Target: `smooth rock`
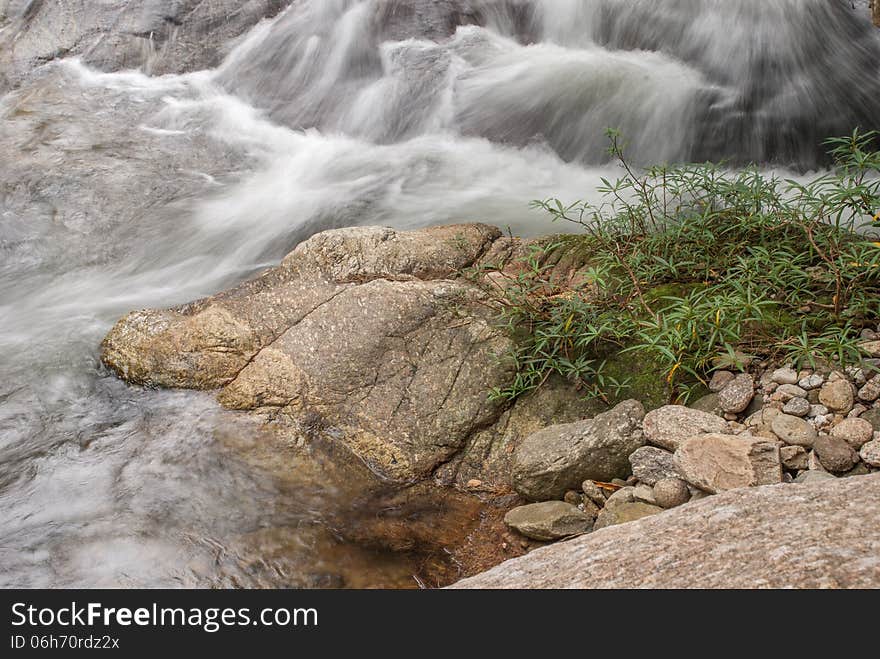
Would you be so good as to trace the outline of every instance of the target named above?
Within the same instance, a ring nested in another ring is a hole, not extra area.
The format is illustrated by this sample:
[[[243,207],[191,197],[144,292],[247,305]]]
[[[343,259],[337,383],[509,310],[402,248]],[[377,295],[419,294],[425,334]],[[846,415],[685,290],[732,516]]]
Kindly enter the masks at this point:
[[[848,381],[844,379],[837,379],[839,380],[830,381],[823,385],[820,391],[819,397],[819,401],[831,411],[845,414],[851,410],[854,402],[854,396],[852,387]]]
[[[785,414],[779,414],[772,421],[770,427],[773,433],[783,441],[788,444],[808,447],[812,446],[818,434],[816,430],[809,423],[798,417]]]
[[[859,460],[859,456],[847,442],[839,437],[831,436],[820,436],[814,443],[813,448],[822,466],[831,473],[841,473],[852,469]]]
[[[682,443],[674,455],[675,462],[684,479],[689,483],[708,492],[715,493],[737,488],[779,483],[782,479],[782,472],[779,449],[776,444],[762,438],[716,434],[706,434],[693,437]]]
[[[688,407],[692,409],[721,417],[724,413],[721,409],[719,401],[719,397],[717,393],[710,393],[689,404]]]
[[[685,481],[679,478],[667,478],[657,482],[654,486],[653,491],[656,504],[665,509],[673,508],[687,503],[691,497],[688,485]]]
[[[608,527],[627,523],[663,512],[664,508],[638,501],[635,502],[625,503],[609,508],[607,506],[602,510],[597,518],[593,529],[597,530]]]
[[[872,440],[873,434],[873,428],[870,422],[861,418],[848,418],[832,428],[831,432],[831,436],[840,438],[846,441],[853,449],[857,450],[866,443]]]
[[[858,398],[863,401],[868,402],[873,402],[880,398],[880,375],[875,375],[860,388],[858,392]]]
[[[589,532],[593,527],[593,518],[581,511],[573,505],[559,501],[549,501],[517,507],[511,510],[505,515],[504,520],[508,526],[529,538],[541,541],[552,541]]]
[[[739,375],[719,392],[719,403],[722,410],[728,413],[739,413],[744,411],[752,400],[754,393],[754,381],[751,375],[744,373]]]
[[[874,432],[880,432],[880,408],[875,407],[870,409],[866,412],[862,414],[860,418],[869,422],[872,426]]]
[[[859,454],[862,460],[871,467],[880,468],[880,440],[872,440],[861,447]]]
[[[644,418],[643,427],[645,438],[648,443],[671,451],[675,450],[682,441],[693,435],[712,432],[721,433],[726,432],[727,426],[725,420],[715,415],[679,405],[667,405],[658,409],[648,412]]]
[[[635,502],[635,488],[631,486],[627,486],[619,489],[610,495],[605,503],[605,508],[612,508],[621,505]]]
[[[628,476],[630,472],[629,455],[645,443],[641,427],[645,413],[642,404],[636,401],[627,401],[606,412],[586,421],[548,427],[527,437],[514,453],[512,476],[513,488],[527,499],[540,501],[561,498],[567,490],[578,488],[586,480],[610,481],[615,478]]]
[[[636,450],[629,458],[633,474],[639,481],[651,486],[655,485],[658,481],[667,478],[676,478],[680,476],[675,465],[672,453],[663,449],[651,446],[645,446]]]
[[[798,381],[798,373],[792,368],[785,367],[774,370],[771,376],[771,380],[781,385],[790,384],[796,384]]]
[[[774,399],[786,402],[794,398],[806,398],[808,392],[797,385],[791,384],[779,386],[774,393]]]
[[[805,471],[797,476],[794,480],[794,483],[799,484],[807,484],[828,481],[833,481],[837,480],[835,476],[825,471],[819,471],[811,470],[809,471]]]
[[[774,588],[778,589],[841,588],[880,588],[880,474],[845,480],[812,473],[809,485],[793,485],[735,490],[653,516],[529,553],[457,584],[455,588]]]
[[[820,388],[825,381],[825,379],[821,374],[813,374],[800,379],[797,384],[801,388],[807,391]]]
[[[653,488],[645,483],[641,483],[636,485],[633,491],[633,498],[638,501],[652,505],[658,505],[654,495]]]
[[[828,408],[823,405],[811,405],[810,410],[808,414],[809,417],[813,418],[821,416],[825,416],[829,414]]]

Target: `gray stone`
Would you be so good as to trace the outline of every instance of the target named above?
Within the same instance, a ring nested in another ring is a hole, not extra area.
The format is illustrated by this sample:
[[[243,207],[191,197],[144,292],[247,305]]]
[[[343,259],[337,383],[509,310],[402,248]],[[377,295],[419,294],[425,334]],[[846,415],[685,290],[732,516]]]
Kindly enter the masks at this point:
[[[664,508],[638,501],[635,502],[625,503],[609,508],[607,507],[601,511],[595,522],[594,530],[598,530],[604,528],[628,523],[663,512]]]
[[[847,478],[867,475],[871,473],[871,468],[863,462],[858,462],[852,469],[842,474],[841,477]]]
[[[629,458],[633,474],[642,482],[652,486],[662,479],[680,477],[675,465],[672,453],[663,449],[651,446],[645,446],[636,450]]]
[[[630,472],[629,455],[645,443],[641,427],[645,412],[643,406],[638,401],[627,401],[590,420],[548,427],[526,438],[514,453],[512,477],[514,489],[526,498],[532,500],[544,500],[561,498],[567,490],[580,487],[584,480],[610,481],[614,478],[627,476]]]
[[[677,448],[680,442],[696,434],[711,432],[726,432],[727,424],[725,420],[715,415],[679,405],[667,405],[658,409],[648,412],[644,419],[643,428],[646,441],[651,444],[673,451]]]
[[[872,440],[861,447],[859,454],[862,460],[871,467],[880,468],[880,440]]]
[[[794,416],[801,417],[807,416],[810,413],[811,407],[810,403],[804,398],[792,398],[783,408],[783,413]]]
[[[874,432],[880,432],[880,408],[875,408],[870,409],[866,412],[862,414],[860,418],[869,422],[872,426]]]
[[[851,410],[854,402],[854,396],[852,386],[846,379],[839,379],[834,381],[830,381],[823,385],[820,391],[819,397],[819,401],[831,411],[846,414]]]
[[[807,391],[820,388],[825,381],[825,378],[821,375],[815,373],[804,378],[801,378],[798,382],[798,386]]]
[[[808,416],[812,418],[821,416],[823,417],[829,414],[828,408],[823,405],[811,405],[810,410]]]
[[[870,422],[861,418],[847,418],[832,428],[831,432],[831,436],[840,438],[846,441],[853,449],[857,450],[867,442],[871,441],[873,434],[873,428]]]
[[[751,375],[744,373],[739,375],[723,389],[719,393],[719,403],[723,411],[729,413],[739,413],[744,411],[752,400],[754,393],[754,381]]]
[[[814,443],[813,448],[822,466],[830,472],[835,473],[841,473],[852,469],[859,460],[859,456],[847,442],[839,437],[829,436],[820,436]]]
[[[790,384],[778,387],[774,394],[774,399],[780,400],[784,402],[788,401],[794,398],[806,398],[807,394],[807,391],[796,385]]]
[[[880,398],[880,375],[875,375],[860,388],[858,392],[858,398],[863,401],[868,402],[873,402]]]
[[[504,521],[508,526],[529,538],[541,541],[552,541],[589,532],[593,527],[593,518],[581,511],[573,505],[559,501],[549,501],[517,507],[511,510],[505,515]]]
[[[808,484],[820,482],[833,481],[837,480],[835,476],[825,471],[819,471],[811,470],[809,471],[805,471],[797,476],[794,480],[794,483],[799,484]]]
[[[796,371],[789,367],[785,367],[774,370],[771,376],[771,380],[781,385],[790,384],[796,384],[798,381],[798,375]]]
[[[784,467],[793,471],[808,470],[808,453],[806,449],[800,446],[785,446],[780,448],[780,458]]]
[[[724,370],[719,371],[715,371],[708,385],[709,392],[718,393],[736,377],[732,372]]]
[[[756,437],[715,434],[706,434],[693,437],[682,443],[674,456],[675,462],[684,479],[689,483],[708,492],[715,493],[737,488],[779,483],[782,479],[782,472],[779,449],[775,443]]]
[[[631,486],[627,486],[619,489],[609,496],[605,504],[605,508],[613,509],[617,506],[635,502],[635,488]]]
[[[770,426],[773,433],[783,441],[788,444],[808,447],[812,446],[818,435],[817,431],[807,422],[800,418],[785,414],[780,414],[773,419]]]
[[[721,409],[719,401],[719,397],[717,393],[710,393],[689,404],[688,408],[722,417],[724,413]]]
[[[840,480],[812,474],[810,484],[735,490],[625,525],[606,529],[508,561],[483,574],[456,584],[457,588],[816,588],[880,588],[880,475]]]
[[[653,488],[645,483],[641,483],[636,485],[633,491],[633,498],[638,501],[652,505],[658,505],[654,495]]]
[[[604,506],[607,498],[607,491],[599,487],[593,480],[585,480],[582,484],[582,490],[587,498],[600,508]]]
[[[687,503],[691,498],[688,486],[685,481],[678,478],[667,478],[660,481],[654,485],[653,492],[656,504],[665,509],[673,508]]]

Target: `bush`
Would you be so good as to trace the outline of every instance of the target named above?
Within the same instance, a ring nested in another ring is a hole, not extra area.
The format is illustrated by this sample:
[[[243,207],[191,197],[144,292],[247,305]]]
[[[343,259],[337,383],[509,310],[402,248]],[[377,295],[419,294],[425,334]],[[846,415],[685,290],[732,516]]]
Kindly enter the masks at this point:
[[[534,203],[557,221],[578,223],[584,233],[547,245],[534,245],[512,274],[510,267],[489,278],[491,303],[519,343],[512,357],[518,370],[514,384],[491,395],[510,399],[538,387],[554,372],[580,384],[591,395],[607,399],[625,392],[629,382],[614,379],[605,366],[607,357],[622,354],[658,371],[668,384],[670,400],[686,401],[716,368],[742,368],[751,356],[783,359],[802,365],[828,362],[842,366],[861,359],[859,334],[864,327],[876,326],[880,312],[880,243],[871,241],[880,208],[880,153],[870,149],[877,133],[859,133],[827,142],[835,164],[832,170],[806,184],[763,174],[755,168],[735,172],[713,164],[663,166],[637,172],[625,158],[619,134],[609,130],[610,152],[618,159],[624,175],[617,181],[603,180],[601,204],[578,202],[567,206],[555,199]],[[547,258],[558,250],[579,250],[589,255],[576,284],[555,282]]]

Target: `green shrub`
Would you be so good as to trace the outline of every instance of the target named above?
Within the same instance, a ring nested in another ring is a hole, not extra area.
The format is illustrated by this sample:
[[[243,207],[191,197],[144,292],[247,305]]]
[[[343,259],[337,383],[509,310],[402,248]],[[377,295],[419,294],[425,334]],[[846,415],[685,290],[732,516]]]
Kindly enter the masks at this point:
[[[491,392],[496,398],[514,398],[541,385],[554,372],[580,384],[590,396],[617,398],[629,384],[613,379],[604,368],[605,359],[626,356],[657,369],[668,384],[670,400],[685,400],[718,367],[743,368],[746,355],[787,359],[801,365],[826,362],[842,366],[861,359],[859,333],[880,320],[880,245],[872,240],[880,206],[880,154],[869,147],[878,134],[857,132],[828,142],[835,165],[831,171],[805,184],[762,173],[755,168],[735,172],[714,164],[663,166],[637,172],[625,158],[619,134],[609,130],[612,151],[624,173],[618,181],[603,180],[601,203],[564,204],[554,199],[534,203],[557,221],[577,223],[584,233],[548,245],[535,245],[516,268],[500,270],[491,279],[491,302],[519,344],[513,355],[518,375],[511,387]],[[579,250],[589,255],[578,284],[554,282],[547,260],[557,250]]]

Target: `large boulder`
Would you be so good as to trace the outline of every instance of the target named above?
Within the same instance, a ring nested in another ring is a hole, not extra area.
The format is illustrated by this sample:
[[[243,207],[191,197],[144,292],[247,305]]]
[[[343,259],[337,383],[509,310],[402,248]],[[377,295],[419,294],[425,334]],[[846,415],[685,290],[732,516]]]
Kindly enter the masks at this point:
[[[630,471],[629,455],[645,443],[641,427],[645,413],[643,405],[636,401],[625,401],[611,410],[588,420],[548,427],[526,438],[515,452],[513,464],[513,485],[515,490],[527,499],[538,501],[562,498],[567,490],[577,490],[585,480],[606,481],[628,475]]]
[[[808,485],[786,485],[735,490],[627,524],[599,530],[585,536],[537,550],[524,557],[508,561],[487,572],[454,585],[458,588],[880,588],[880,505],[880,474],[843,479],[833,479]]]

